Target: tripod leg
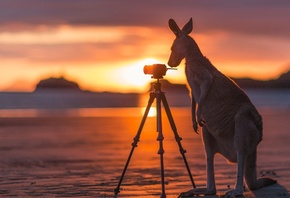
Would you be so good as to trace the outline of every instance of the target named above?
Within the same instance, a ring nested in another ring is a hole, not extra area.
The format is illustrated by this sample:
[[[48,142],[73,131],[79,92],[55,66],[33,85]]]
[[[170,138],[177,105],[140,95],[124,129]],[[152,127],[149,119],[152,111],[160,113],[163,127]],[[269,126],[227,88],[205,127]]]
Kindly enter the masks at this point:
[[[164,137],[162,131],[161,106],[161,95],[160,97],[161,92],[159,90],[156,94],[156,109],[157,113],[156,117],[157,123],[157,129],[158,135],[157,139],[159,142],[159,149],[158,153],[160,156],[161,175],[162,191],[161,198],[166,198],[165,189],[164,169],[164,165],[163,154],[164,154],[163,141]]]
[[[189,166],[187,160],[185,156],[186,150],[183,149],[181,142],[182,138],[178,135],[177,129],[172,116],[168,103],[165,96],[163,92],[162,93],[161,98],[169,121],[173,132],[175,137],[175,139],[179,147],[180,152],[182,156],[187,169],[188,174],[190,178],[193,188],[196,188],[196,186],[193,179]]]
[[[114,193],[115,197],[117,197],[117,196],[120,191],[120,187],[126,171],[130,161],[135,148],[136,148],[138,143],[140,140],[140,136],[144,125],[150,109],[152,104],[154,101],[155,97],[155,93],[150,93],[150,97],[148,103],[148,104],[145,111],[142,119],[137,133],[132,144],[132,147],[128,158],[124,168],[121,176],[117,187],[115,188]]]

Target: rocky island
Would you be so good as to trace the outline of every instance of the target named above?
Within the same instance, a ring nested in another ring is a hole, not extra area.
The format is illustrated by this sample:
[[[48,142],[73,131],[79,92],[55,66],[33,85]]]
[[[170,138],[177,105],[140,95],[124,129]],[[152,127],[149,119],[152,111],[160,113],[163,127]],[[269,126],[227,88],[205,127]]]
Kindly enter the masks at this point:
[[[56,90],[61,90],[78,91],[82,91],[79,86],[76,82],[70,81],[62,77],[58,78],[51,77],[51,78],[41,80],[36,86],[35,90],[36,92],[39,91]]]

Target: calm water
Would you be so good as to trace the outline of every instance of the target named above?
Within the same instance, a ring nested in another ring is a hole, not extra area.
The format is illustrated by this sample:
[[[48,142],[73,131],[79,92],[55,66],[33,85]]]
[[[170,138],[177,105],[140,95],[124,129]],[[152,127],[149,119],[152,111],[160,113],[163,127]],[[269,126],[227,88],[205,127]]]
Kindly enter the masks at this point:
[[[255,89],[251,90],[245,90],[251,100],[255,106],[262,108],[279,108],[290,109],[290,90],[270,90],[264,89],[266,90],[258,89]]]
[[[104,117],[117,116],[122,116],[126,115],[131,116],[139,116],[143,114],[143,110],[135,107],[145,107],[149,98],[149,94],[130,94],[128,95],[124,94],[116,95],[112,94],[74,93],[60,93],[54,92],[52,93],[0,93],[0,117],[27,117],[50,116],[67,116],[82,117],[86,116],[93,117],[106,116]],[[282,109],[290,109],[290,90],[264,90],[259,89],[255,90],[247,90],[245,91],[255,106],[261,109],[269,108],[273,109],[277,108]],[[187,92],[174,93],[166,93],[166,95],[168,102],[171,107],[190,107],[190,100]],[[125,115],[116,108],[128,107]]]

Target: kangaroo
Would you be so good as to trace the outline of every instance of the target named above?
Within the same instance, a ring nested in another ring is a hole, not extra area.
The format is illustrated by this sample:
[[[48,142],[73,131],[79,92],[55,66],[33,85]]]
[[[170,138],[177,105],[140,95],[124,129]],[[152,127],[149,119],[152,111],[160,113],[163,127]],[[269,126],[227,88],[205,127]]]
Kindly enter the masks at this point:
[[[225,157],[228,161],[237,163],[237,172],[235,189],[230,190],[226,192],[225,196],[228,197],[243,195],[244,190],[243,181],[244,177],[248,187],[252,190],[276,183],[276,181],[269,178],[261,178],[257,179],[256,166],[257,146],[262,139],[262,133],[263,127],[262,118],[246,94],[238,85],[215,68],[209,60],[203,55],[195,41],[189,35],[192,30],[192,18],[181,30],[173,19],[169,19],[169,26],[176,37],[171,48],[171,54],[168,61],[168,65],[172,67],[177,67],[185,57],[186,63],[185,71],[191,97],[192,107],[192,119],[194,132],[198,133],[198,126],[202,127],[202,139],[204,144],[207,164],[207,184],[206,188],[196,188],[181,194],[181,196],[188,196],[201,194],[209,195],[216,194],[216,190],[214,174],[214,154],[219,153]]]

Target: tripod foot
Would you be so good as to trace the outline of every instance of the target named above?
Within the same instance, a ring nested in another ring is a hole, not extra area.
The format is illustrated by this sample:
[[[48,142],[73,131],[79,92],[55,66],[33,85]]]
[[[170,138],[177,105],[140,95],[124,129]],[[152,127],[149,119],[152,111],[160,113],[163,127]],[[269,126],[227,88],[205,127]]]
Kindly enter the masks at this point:
[[[118,187],[115,189],[114,190],[114,198],[117,198],[117,196],[120,191]]]
[[[164,193],[162,193],[160,197],[161,198],[166,198],[166,194]]]

